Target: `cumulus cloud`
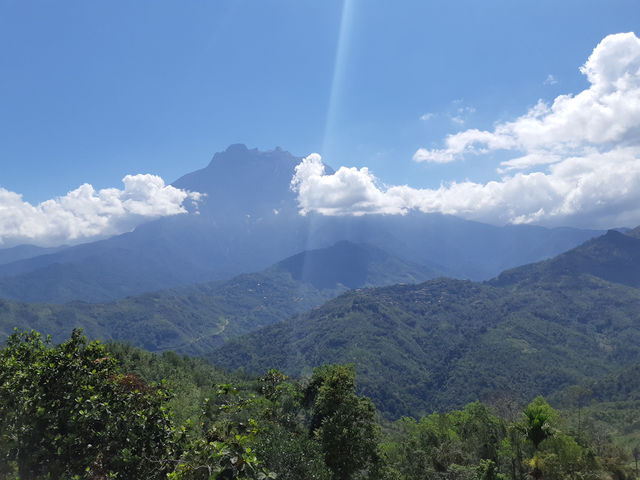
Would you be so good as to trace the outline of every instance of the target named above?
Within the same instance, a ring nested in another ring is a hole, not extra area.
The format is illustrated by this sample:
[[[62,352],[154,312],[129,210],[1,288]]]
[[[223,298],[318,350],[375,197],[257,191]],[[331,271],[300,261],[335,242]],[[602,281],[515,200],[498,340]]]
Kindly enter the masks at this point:
[[[448,136],[445,141],[445,148],[436,150],[419,149],[414,156],[415,161],[439,162],[456,160],[470,154],[480,154],[498,150],[510,150],[540,154],[574,154],[595,148],[604,151],[621,144],[640,144],[640,40],[632,33],[608,35],[595,49],[587,61],[580,69],[590,82],[590,87],[576,95],[560,95],[549,105],[541,101],[524,115],[513,121],[498,124],[493,131],[468,130]]]
[[[492,131],[469,129],[448,136],[442,149],[418,149],[412,158],[419,162],[448,163],[469,156],[490,154],[497,151],[513,155],[499,165],[499,179],[484,184],[467,181],[444,184],[437,189],[417,189],[407,186],[383,186],[367,168],[341,168],[333,175],[325,175],[319,156],[311,155],[302,162],[292,182],[303,214],[314,211],[327,215],[363,214],[368,213],[403,214],[413,209],[425,212],[439,212],[492,223],[531,223],[605,228],[622,225],[634,226],[640,222],[640,39],[631,33],[606,36],[596,47],[580,70],[588,79],[590,87],[575,95],[560,95],[550,104],[540,101],[523,115],[513,121],[497,124]]]
[[[292,181],[292,189],[297,192],[301,215],[313,212],[328,215],[403,214],[413,210],[429,213],[442,213],[495,224],[514,224],[533,223],[553,226],[572,225],[588,228],[606,228],[623,225],[633,226],[640,223],[640,150],[636,148],[625,148],[603,153],[594,152],[590,155],[570,158],[550,166],[550,172],[520,173],[484,184],[472,182],[453,182],[435,189],[418,189],[405,185],[383,186],[366,167],[360,169],[341,167],[332,175],[325,174],[319,154],[312,154],[303,160]]]
[[[25,243],[43,246],[49,246],[78,243],[122,233],[131,230],[144,221],[165,216],[187,213],[184,202],[191,201],[196,207],[203,194],[178,189],[165,183],[159,176],[138,174],[125,176],[123,180],[124,189],[108,188],[96,191],[91,185],[85,184],[61,197],[45,201],[35,206],[23,200],[22,195],[0,188],[0,246],[5,247]]]
[[[324,165],[319,154],[313,153],[305,158],[296,166],[294,175],[291,181],[291,189],[298,193],[298,201],[301,215],[314,211],[326,215],[360,215],[371,213],[397,214],[405,211],[400,199],[395,199],[386,193],[366,167],[360,169],[354,168],[341,167],[332,175],[326,175]]]

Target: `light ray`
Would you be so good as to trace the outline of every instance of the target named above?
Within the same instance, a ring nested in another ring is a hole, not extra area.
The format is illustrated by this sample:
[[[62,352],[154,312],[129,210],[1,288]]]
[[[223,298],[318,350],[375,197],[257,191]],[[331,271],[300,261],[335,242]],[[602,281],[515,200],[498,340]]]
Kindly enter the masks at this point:
[[[343,98],[344,83],[352,27],[353,23],[356,0],[345,0],[343,4],[339,34],[333,72],[331,88],[327,111],[322,149],[322,156],[328,156],[335,130],[335,126],[339,111]]]
[[[335,132],[336,121],[338,117],[340,106],[342,105],[344,84],[349,48],[349,43],[354,15],[356,0],[344,0],[342,7],[339,32],[333,71],[329,101],[327,108],[321,154],[324,158],[331,159],[332,142]],[[308,232],[306,242],[305,250],[309,250],[313,248],[319,248],[331,246],[332,245],[321,245],[313,238],[314,234],[318,227],[316,215],[313,214],[308,217]],[[307,270],[307,264],[302,265],[302,275],[304,276]]]

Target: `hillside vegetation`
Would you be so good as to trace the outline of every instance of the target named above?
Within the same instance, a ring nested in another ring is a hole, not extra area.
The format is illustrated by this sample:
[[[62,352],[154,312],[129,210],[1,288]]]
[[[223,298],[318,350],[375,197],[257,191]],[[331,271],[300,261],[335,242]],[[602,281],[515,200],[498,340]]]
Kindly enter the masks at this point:
[[[81,327],[91,336],[105,340],[123,340],[151,351],[173,350],[178,352],[196,354],[205,353],[220,345],[226,340],[311,309],[352,287],[421,281],[436,275],[430,269],[401,260],[371,246],[340,242],[328,248],[303,252],[282,261],[262,272],[239,275],[227,281],[211,282],[145,294],[112,302],[95,304],[73,302],[61,305],[53,304],[28,304],[0,299],[0,334],[7,335],[16,327],[31,328],[52,334],[55,341],[62,341],[65,332]]]
[[[81,326],[90,336],[107,340],[123,340],[152,351],[172,350],[184,353],[202,353],[222,344],[224,340],[312,308],[334,295],[328,291],[322,292],[313,287],[293,280],[289,274],[277,271],[242,275],[226,282],[216,282],[151,293],[103,304],[76,302],[61,305],[41,304],[30,304],[0,300],[0,334],[7,336],[15,327],[37,329],[44,332],[51,332],[55,341],[62,341],[66,332]]]
[[[584,429],[575,435],[574,426],[540,396],[521,408],[505,409],[500,413],[477,401],[459,410],[432,414],[419,419],[407,418],[380,428],[372,402],[357,395],[352,367],[328,364],[314,370],[308,381],[294,381],[272,369],[261,377],[243,380],[230,377],[199,361],[169,353],[155,355],[121,344],[88,343],[77,331],[65,342],[55,347],[34,331],[13,334],[0,352],[0,476],[20,480],[87,478],[134,478],[182,480],[301,480],[417,480],[425,478],[447,480],[525,479],[560,480],[575,478],[632,480],[634,469],[627,464],[628,452]]]
[[[278,368],[291,375],[300,375],[323,363],[354,363],[362,392],[374,399],[380,410],[391,417],[409,414],[418,415],[480,399],[505,396],[521,400],[540,394],[547,395],[572,385],[610,373],[640,359],[640,290],[633,287],[640,276],[640,240],[614,231],[551,260],[511,270],[491,282],[479,283],[439,278],[419,285],[401,285],[348,292],[312,311],[228,342],[207,357],[217,365],[257,372],[268,366]],[[628,275],[618,272],[617,283],[610,281],[620,262],[627,264]]]

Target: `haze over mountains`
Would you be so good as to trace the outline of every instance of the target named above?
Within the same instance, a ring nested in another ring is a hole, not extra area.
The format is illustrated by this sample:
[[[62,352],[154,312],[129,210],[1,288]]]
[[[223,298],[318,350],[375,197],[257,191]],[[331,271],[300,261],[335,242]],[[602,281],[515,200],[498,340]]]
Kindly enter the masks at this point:
[[[521,400],[540,394],[561,396],[564,388],[621,371],[640,359],[640,326],[637,313],[640,308],[640,242],[633,230],[625,234],[612,230],[554,258],[511,269],[486,282],[441,278],[420,282],[438,276],[440,272],[401,259],[369,245],[340,241],[331,247],[303,252],[283,260],[258,273],[242,274],[227,281],[212,282],[144,294],[106,303],[28,304],[6,300],[0,301],[0,332],[7,336],[16,325],[54,334],[54,341],[63,340],[72,328],[83,327],[90,337],[127,341],[152,351],[174,350],[178,352],[205,355],[216,365],[258,373],[273,367],[295,376],[308,374],[313,367],[325,363],[355,363],[362,392],[373,398],[378,408],[388,417],[425,414],[435,409],[449,409],[479,398],[487,401],[498,395]]]
[[[182,353],[198,354],[207,353],[227,340],[316,307],[350,288],[422,281],[434,277],[436,273],[426,268],[397,259],[373,247],[343,241],[329,248],[305,252],[286,259],[261,272],[239,275],[227,281],[210,282],[129,297],[113,302],[93,304],[77,301],[61,305],[24,303],[0,299],[0,335],[8,336],[15,326],[49,332],[55,341],[62,341],[73,328],[82,327],[88,336],[109,340],[127,341],[151,351],[173,350]]]
[[[196,211],[143,224],[131,232],[108,239],[55,251],[26,247],[0,251],[0,297],[22,301],[62,303],[75,300],[102,302],[150,291],[201,282],[226,279],[238,274],[259,271],[287,257],[309,250],[328,247],[342,240],[368,244],[404,261],[450,276],[477,280],[488,279],[508,268],[554,256],[602,232],[567,228],[549,229],[532,226],[492,226],[439,214],[375,215],[331,217],[314,214],[299,216],[295,193],[290,188],[291,178],[300,159],[280,149],[264,152],[233,144],[226,151],[216,154],[206,168],[184,175],[173,184],[177,187],[206,194]]]

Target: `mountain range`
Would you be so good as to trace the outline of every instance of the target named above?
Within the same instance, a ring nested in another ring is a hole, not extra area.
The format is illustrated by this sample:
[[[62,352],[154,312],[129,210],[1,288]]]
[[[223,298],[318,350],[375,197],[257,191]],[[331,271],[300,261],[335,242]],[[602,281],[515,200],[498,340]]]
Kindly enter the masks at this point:
[[[54,341],[61,341],[67,337],[72,329],[81,327],[90,338],[127,341],[151,351],[173,350],[181,353],[200,354],[205,353],[220,345],[226,340],[316,307],[350,288],[421,281],[438,275],[427,268],[398,259],[374,247],[342,241],[332,247],[300,253],[282,261],[261,272],[239,275],[227,281],[210,282],[143,294],[105,303],[91,303],[76,301],[60,305],[0,300],[0,335],[7,336],[16,327],[34,329],[51,334]]]
[[[30,304],[7,300],[0,301],[0,334],[8,335],[15,326],[51,333],[55,342],[64,339],[72,328],[82,327],[89,336],[109,340],[123,340],[152,351],[173,350],[177,352],[204,355],[217,366],[259,373],[272,366],[294,376],[308,375],[314,367],[326,363],[355,363],[361,391],[371,397],[386,416],[416,415],[463,405],[476,399],[509,398],[523,401],[541,393],[562,398],[562,392],[571,385],[588,383],[604,375],[612,375],[640,360],[640,282],[640,241],[633,232],[612,231],[548,260],[511,269],[488,281],[476,282],[439,277],[438,271],[407,262],[372,246],[342,241],[329,248],[307,251],[291,256],[258,273],[239,275],[231,279],[164,290],[104,303]]]
[[[63,341],[74,327],[82,327],[90,338],[126,341],[146,349],[203,355],[218,366],[258,373],[275,367],[290,375],[305,376],[322,363],[355,363],[361,392],[369,396],[389,419],[456,407],[476,399],[509,398],[520,402],[541,394],[562,397],[571,385],[594,385],[600,379],[629,377],[624,371],[640,361],[640,229],[604,232],[564,228],[551,229],[522,225],[498,227],[438,214],[338,216],[299,215],[296,194],[288,187],[299,158],[279,149],[263,152],[235,144],[214,157],[207,167],[179,178],[174,186],[207,194],[196,211],[143,224],[131,232],[97,242],[51,249],[23,246],[0,251],[0,334],[6,336],[15,328],[34,328]]]
[[[300,158],[280,149],[265,152],[233,144],[226,151],[215,154],[208,167],[185,175],[172,184],[177,187],[206,194],[195,212],[164,218],[141,225],[131,232],[100,241],[60,249],[46,250],[25,246],[0,251],[0,297],[25,302],[65,303],[71,301],[104,302],[152,291],[202,282],[229,279],[238,274],[260,271],[283,259],[304,251],[329,247],[343,240],[376,247],[399,259],[452,277],[486,281],[508,268],[552,257],[602,233],[598,231],[563,228],[552,229],[522,225],[498,227],[439,214],[375,215],[330,217],[317,214],[299,215],[296,195],[290,188],[290,182]]]
[[[517,401],[540,394],[549,395],[575,384],[613,372],[640,360],[640,291],[637,287],[640,274],[640,240],[614,230],[550,260],[513,269],[490,281],[478,282],[441,278],[414,285],[399,285],[350,291],[309,312],[231,340],[207,356],[214,364],[233,369],[241,367],[247,372],[259,372],[267,365],[296,376],[308,374],[314,366],[326,363],[355,363],[362,392],[374,399],[379,409],[389,416],[416,415],[463,405],[476,399],[489,400],[493,397],[510,397]],[[619,272],[620,262],[627,262],[625,272]]]

